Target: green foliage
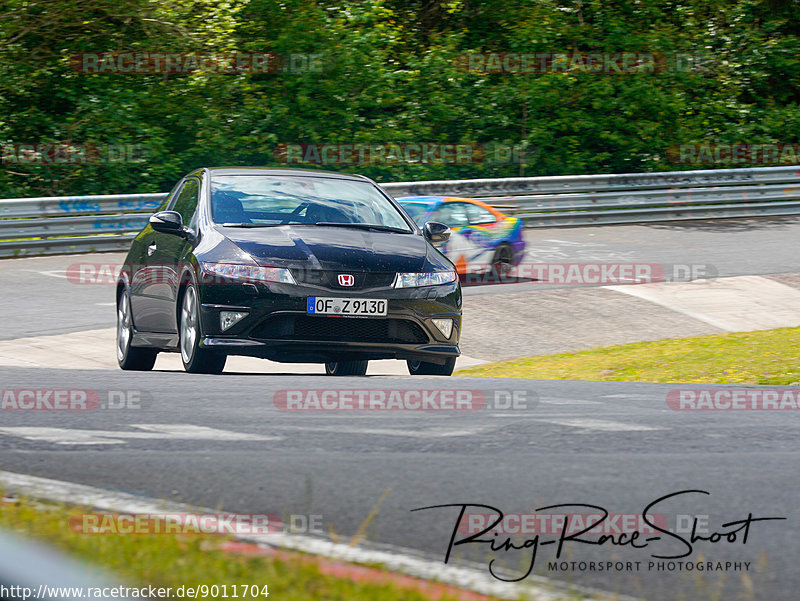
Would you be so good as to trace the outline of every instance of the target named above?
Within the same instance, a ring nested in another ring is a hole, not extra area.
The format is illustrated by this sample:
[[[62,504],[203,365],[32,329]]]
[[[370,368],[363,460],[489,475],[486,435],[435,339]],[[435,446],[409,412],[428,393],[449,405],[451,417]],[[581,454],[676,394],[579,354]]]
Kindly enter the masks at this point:
[[[704,167],[671,163],[668,150],[684,143],[800,143],[800,2],[793,0],[356,0],[344,4],[333,0],[52,0],[46,3],[5,0],[0,17],[0,144],[141,145],[145,161],[28,166],[7,161],[0,169],[0,194],[5,197],[45,195],[165,191],[185,172],[200,165],[276,165],[278,144],[417,143],[504,145],[525,149],[517,162],[457,164],[403,163],[328,165],[324,168],[364,173],[381,181],[649,171]],[[322,69],[269,73],[83,73],[75,68],[78,53],[127,52],[236,52],[315,55]],[[691,69],[668,68],[656,73],[605,74],[568,71],[541,73],[484,73],[464,68],[466,55],[487,53],[632,52],[694,56]]]

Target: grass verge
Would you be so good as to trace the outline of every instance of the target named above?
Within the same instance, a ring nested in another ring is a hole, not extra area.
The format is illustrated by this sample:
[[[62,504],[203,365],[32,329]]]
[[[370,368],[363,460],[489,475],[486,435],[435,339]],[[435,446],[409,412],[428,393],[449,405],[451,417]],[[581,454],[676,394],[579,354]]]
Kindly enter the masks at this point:
[[[269,597],[286,601],[427,601],[432,600],[491,601],[490,597],[392,574],[381,570],[322,560],[298,553],[275,551],[217,535],[201,534],[87,534],[70,529],[70,518],[86,510],[74,507],[46,505],[23,499],[4,499],[0,490],[0,528],[26,538],[37,539],[120,577],[120,586],[152,586],[176,589],[181,586],[196,587],[228,584],[228,597],[233,598],[232,586],[237,585],[240,598],[265,601],[268,597],[241,596],[242,585],[268,587]],[[213,598],[198,594],[195,599]]]
[[[606,381],[784,385],[800,382],[800,328],[780,328],[780,329],[635,343],[553,355],[529,357],[494,363],[457,371],[457,375],[466,376]]]

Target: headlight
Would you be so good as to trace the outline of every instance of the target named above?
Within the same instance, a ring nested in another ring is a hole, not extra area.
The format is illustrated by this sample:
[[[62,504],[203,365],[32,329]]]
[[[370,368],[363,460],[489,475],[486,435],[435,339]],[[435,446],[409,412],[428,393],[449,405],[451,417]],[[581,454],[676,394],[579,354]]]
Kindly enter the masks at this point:
[[[445,284],[453,282],[457,279],[457,275],[455,271],[446,271],[442,272],[418,273],[398,273],[395,280],[394,288],[401,288],[429,286]]]
[[[202,264],[204,272],[209,275],[216,276],[229,280],[237,280],[251,282],[274,282],[281,283],[296,284],[290,270],[283,268],[236,264],[218,263],[210,263],[204,262]]]

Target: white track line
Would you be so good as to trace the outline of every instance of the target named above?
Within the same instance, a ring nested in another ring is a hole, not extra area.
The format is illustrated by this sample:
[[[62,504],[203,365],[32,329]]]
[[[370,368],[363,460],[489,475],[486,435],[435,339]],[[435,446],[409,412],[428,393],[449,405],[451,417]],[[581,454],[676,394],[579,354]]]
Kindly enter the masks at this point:
[[[290,425],[276,426],[276,429],[315,432],[328,432],[357,435],[379,435],[418,438],[443,438],[479,435],[485,431],[497,429],[503,426],[494,423],[489,425],[482,425],[460,428],[433,428],[413,430],[361,427],[335,427],[296,426]],[[504,414],[507,419],[508,414]]]
[[[588,430],[612,432],[637,431],[647,431],[664,430],[665,428],[618,422],[607,420],[578,418],[572,419],[536,419],[536,421]]]
[[[649,301],[727,331],[735,332],[799,326],[800,322],[800,290],[761,276],[736,276],[732,277],[694,281],[683,283],[675,282],[644,284],[633,286],[606,286],[605,288]]]
[[[282,437],[247,434],[187,424],[131,424],[130,427],[146,431],[117,431],[76,429],[49,427],[0,427],[0,434],[23,438],[28,440],[46,442],[63,445],[83,445],[124,444],[129,439],[201,440],[228,441],[269,441],[282,440]]]
[[[550,399],[543,399],[540,401],[542,404],[563,405],[599,405],[603,403],[597,401],[584,400],[572,399],[562,399],[552,398]]]
[[[113,327],[53,335],[27,337],[0,341],[0,367],[35,367],[50,368],[54,366],[71,369],[102,369],[119,370],[115,352],[116,331]],[[230,356],[225,372],[260,373],[289,373],[325,375],[323,364],[285,364],[252,357]],[[367,375],[409,376],[405,361],[391,360],[376,360],[370,362]],[[154,369],[183,371],[179,353],[160,353]],[[462,355],[457,359],[456,369],[467,368],[488,363],[487,361]],[[115,317],[111,311],[112,322]]]
[[[487,575],[486,566],[454,567],[424,556],[418,552],[386,545],[352,546],[303,535],[276,533],[276,534],[240,536],[236,538],[270,546],[298,551],[338,560],[368,564],[381,564],[391,571],[452,585],[505,599],[529,599],[533,601],[562,601],[566,598],[617,601],[638,601],[634,598],[575,586],[569,588],[573,596],[569,598],[563,584],[538,576],[530,576],[524,584],[502,582]],[[194,512],[214,513],[214,510],[206,509],[67,482],[4,471],[0,471],[0,487],[15,493],[40,499],[85,506],[121,513],[156,513],[163,512],[186,513]]]

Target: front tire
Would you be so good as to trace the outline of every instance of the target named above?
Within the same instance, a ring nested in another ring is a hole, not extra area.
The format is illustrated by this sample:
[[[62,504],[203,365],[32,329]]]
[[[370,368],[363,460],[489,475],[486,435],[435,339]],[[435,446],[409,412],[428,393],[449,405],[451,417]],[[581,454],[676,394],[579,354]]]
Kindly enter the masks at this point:
[[[199,301],[195,286],[191,283],[186,289],[182,299],[180,317],[180,349],[183,366],[186,372],[191,373],[220,374],[223,370],[226,362],[227,356],[223,354],[219,354],[200,347],[201,333],[199,315]]]
[[[133,331],[132,315],[129,290],[125,288],[120,295],[117,302],[117,357],[120,368],[124,370],[141,371],[149,371],[153,368],[158,352],[151,349],[131,346]]]
[[[348,361],[328,362],[325,364],[326,374],[332,376],[364,376],[367,370],[369,361],[367,360],[356,360],[352,361]]]
[[[454,370],[456,361],[455,357],[447,358],[444,364],[441,364],[429,362],[408,360],[407,364],[410,375],[428,375],[451,376]]]

